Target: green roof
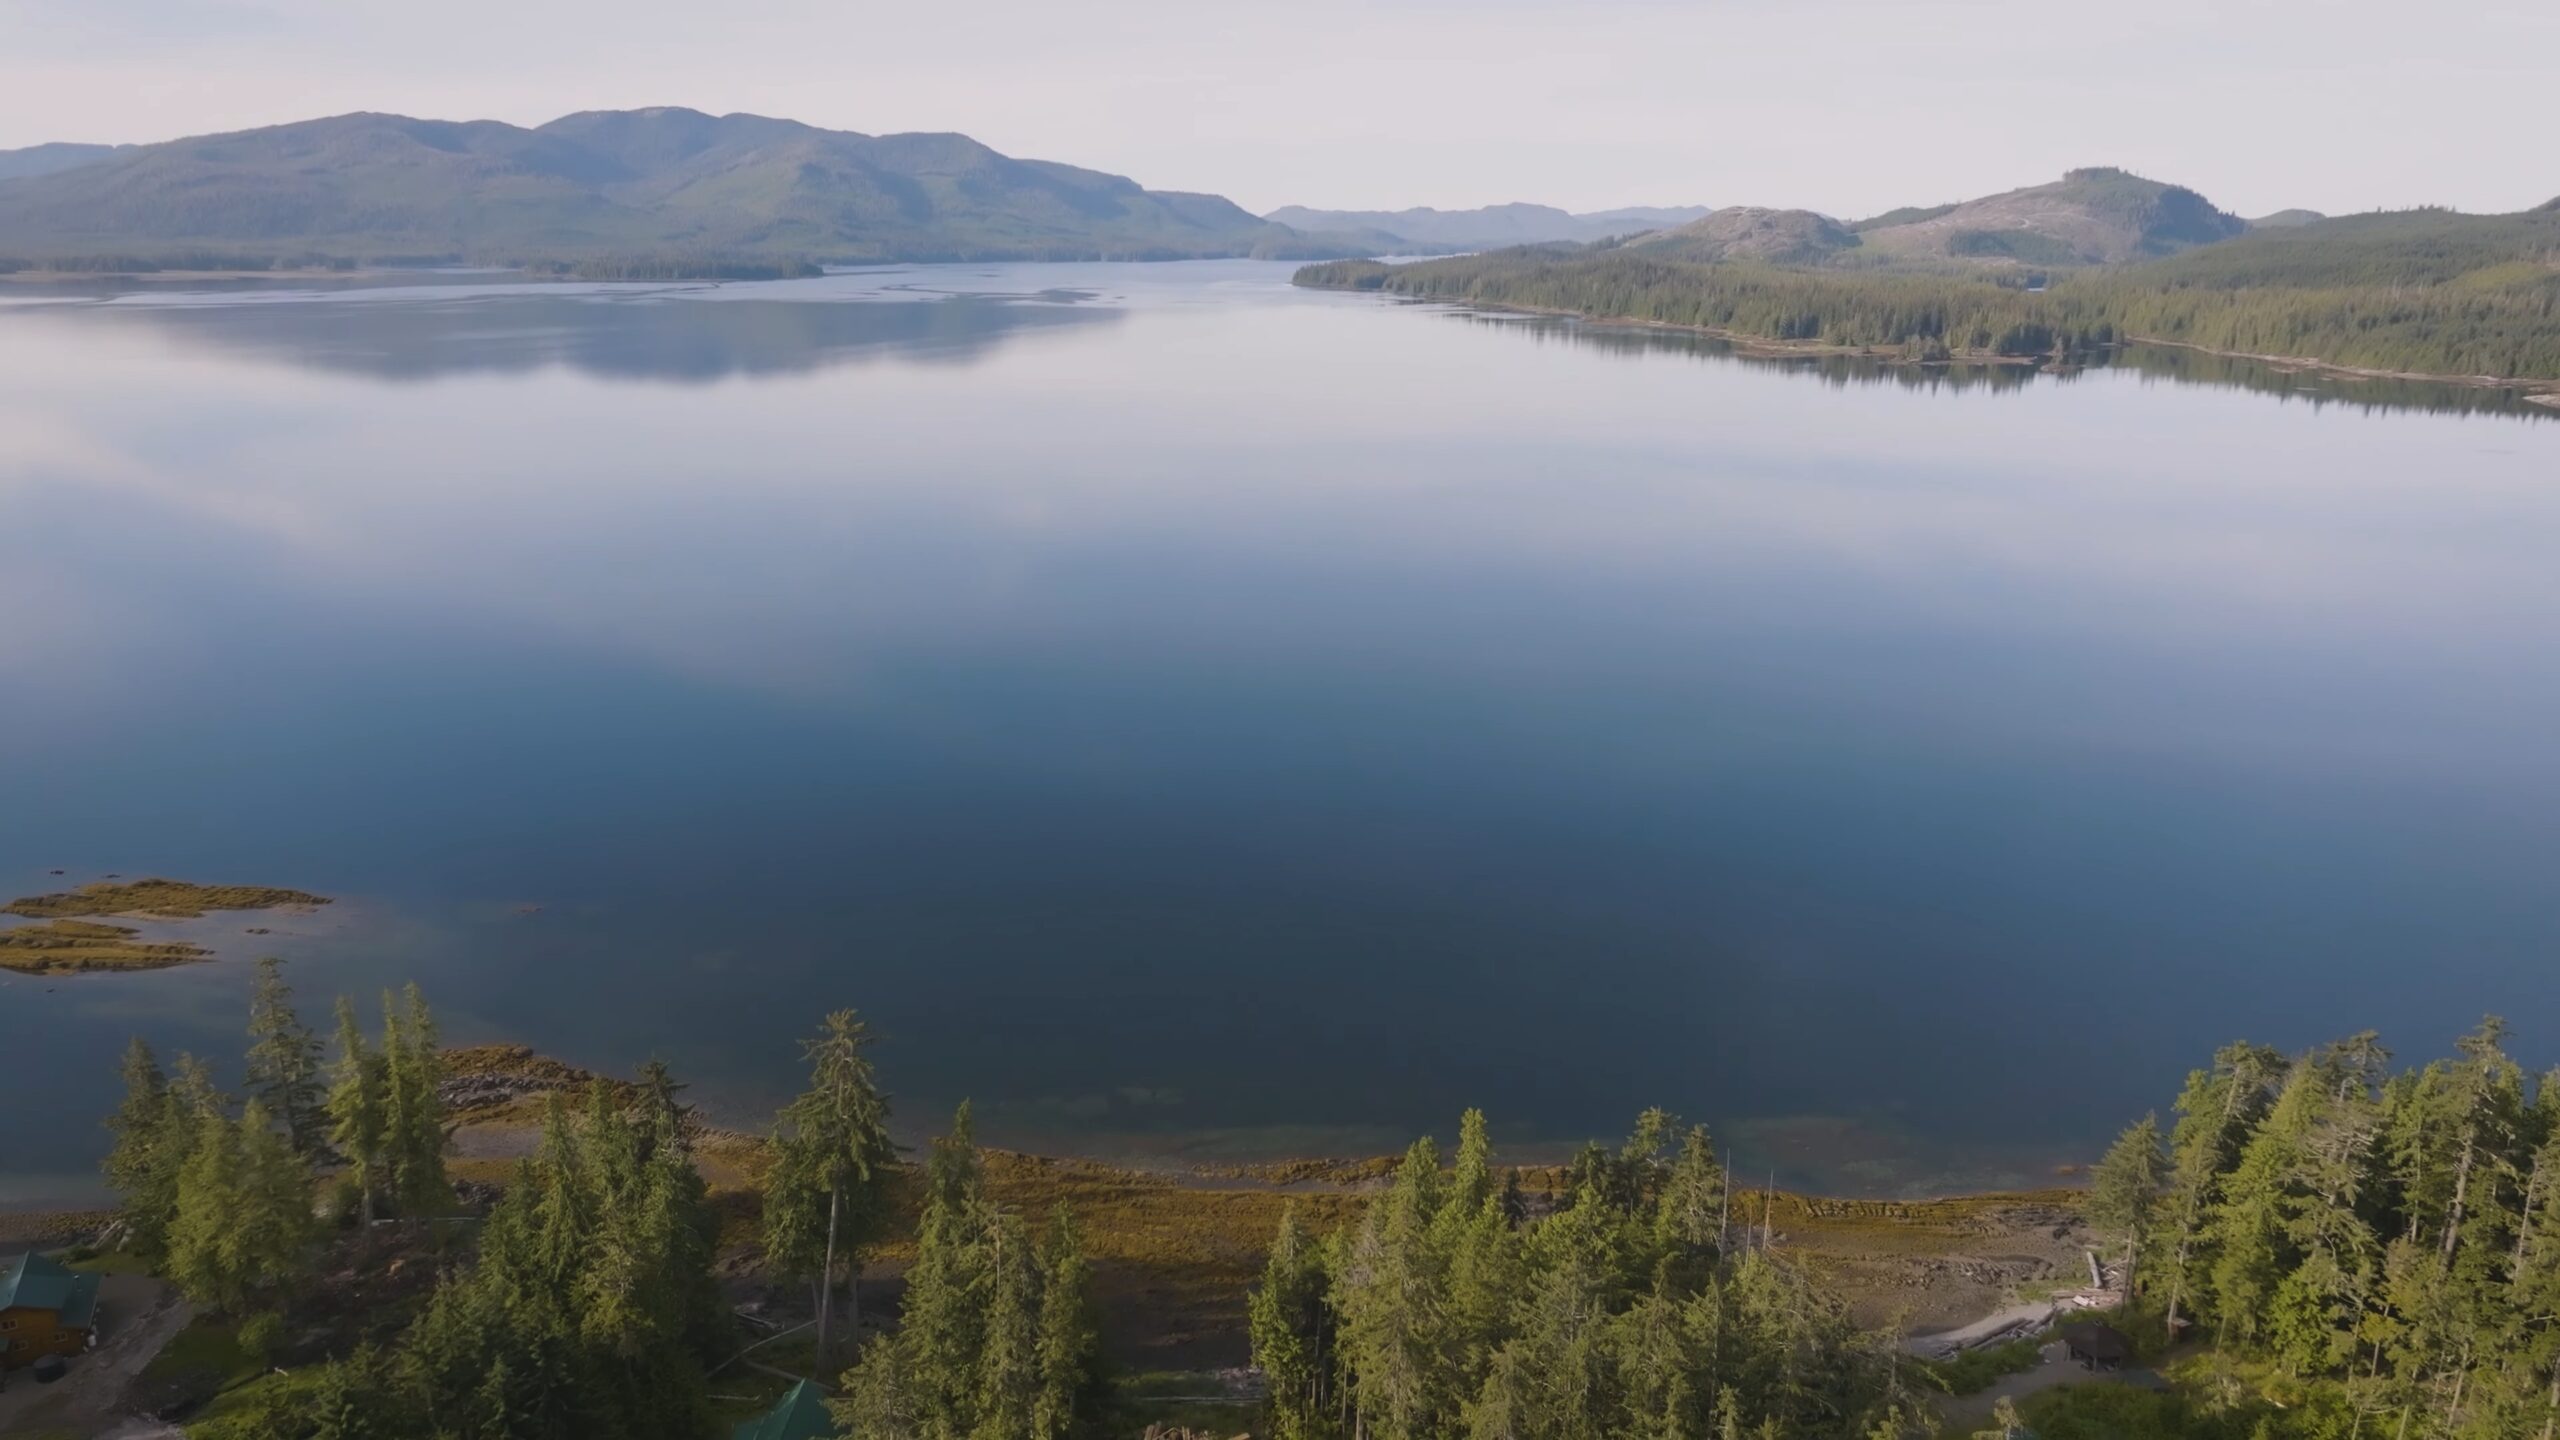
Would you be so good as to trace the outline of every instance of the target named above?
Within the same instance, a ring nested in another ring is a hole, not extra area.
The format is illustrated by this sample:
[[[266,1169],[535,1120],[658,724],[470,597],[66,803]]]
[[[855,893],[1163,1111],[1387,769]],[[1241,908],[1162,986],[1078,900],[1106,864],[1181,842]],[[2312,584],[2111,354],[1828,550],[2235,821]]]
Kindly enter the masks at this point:
[[[41,1254],[27,1252],[0,1262],[0,1311],[17,1307],[56,1311],[56,1324],[85,1330],[93,1325],[100,1280],[95,1274],[77,1274]]]
[[[733,1440],[823,1440],[835,1434],[834,1425],[817,1387],[807,1380],[798,1381],[770,1410],[755,1419],[741,1423],[733,1430]]]

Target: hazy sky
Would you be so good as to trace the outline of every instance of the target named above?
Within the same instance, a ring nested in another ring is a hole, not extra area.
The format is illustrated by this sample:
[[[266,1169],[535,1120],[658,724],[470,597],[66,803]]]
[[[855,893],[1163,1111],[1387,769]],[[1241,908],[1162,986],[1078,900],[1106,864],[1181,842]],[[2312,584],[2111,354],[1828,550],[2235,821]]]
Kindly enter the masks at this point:
[[[1988,192],[2101,162],[2188,184],[2243,214],[2299,205],[2333,211],[2428,203],[2508,211],[2560,192],[2560,0],[2127,0],[2105,5],[2049,0],[1319,0],[1249,6],[1189,0],[756,0],[407,0],[0,0],[0,149],[47,140],[146,141],[361,109],[534,123],[577,109],[671,104],[766,113],[862,131],[961,129],[1007,152],[1124,172],[1153,187],[1221,191],[1251,208],[1461,206],[1525,198],[1585,209],[1633,203],[1763,203],[1855,214]]]

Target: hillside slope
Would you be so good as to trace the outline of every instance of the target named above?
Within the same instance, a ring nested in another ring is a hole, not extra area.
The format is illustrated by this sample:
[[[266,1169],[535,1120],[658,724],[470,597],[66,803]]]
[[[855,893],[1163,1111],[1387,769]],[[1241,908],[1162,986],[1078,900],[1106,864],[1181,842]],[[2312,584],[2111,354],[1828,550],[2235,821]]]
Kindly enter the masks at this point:
[[[530,130],[497,122],[443,122],[370,112],[138,147],[45,174],[0,180],[0,255],[45,256],[312,252],[359,259],[447,257],[504,260],[650,254],[787,255],[837,261],[1026,258],[1158,258],[1265,253],[1294,257],[1346,253],[1309,242],[1216,196],[1150,191],[1123,177],[1050,162],[1013,159],[959,134],[861,135],[766,117],[662,109],[574,114]]]
[[[57,142],[42,144],[15,150],[0,150],[0,180],[47,175],[110,157],[135,147]]]
[[[1294,205],[1270,212],[1265,219],[1306,233],[1385,234],[1416,250],[1474,250],[1557,242],[1587,242],[1685,223],[1710,213],[1703,207],[1633,207],[1577,214],[1543,204],[1513,203],[1466,210],[1445,210],[1423,207],[1394,211],[1323,210]]]
[[[1812,211],[1771,209],[1759,207],[1728,207],[1683,226],[1640,236],[1626,243],[1625,249],[1656,259],[1693,261],[1758,260],[1781,264],[1814,264],[1861,245],[1861,237],[1836,221]]]
[[[2110,264],[2168,255],[2242,234],[2248,223],[2219,209],[2193,190],[2149,180],[2107,166],[2069,171],[2062,180],[1947,206],[1887,215],[1861,225],[1861,237],[1871,252],[1895,258],[1933,257],[2031,265]]]
[[[2373,371],[2487,381],[2560,398],[2560,210],[2489,216],[2423,211],[2349,216],[2257,231],[2145,263],[2075,268],[2038,289],[2019,268],[1875,264],[1863,246],[1799,262],[1780,258],[1809,237],[1840,238],[1803,212],[1747,212],[1614,247],[1524,249],[1396,266],[1360,262],[1313,266],[1299,272],[1298,284],[1687,327],[1800,348],[1863,350],[1928,364],[1960,356],[2076,358],[2133,338]]]

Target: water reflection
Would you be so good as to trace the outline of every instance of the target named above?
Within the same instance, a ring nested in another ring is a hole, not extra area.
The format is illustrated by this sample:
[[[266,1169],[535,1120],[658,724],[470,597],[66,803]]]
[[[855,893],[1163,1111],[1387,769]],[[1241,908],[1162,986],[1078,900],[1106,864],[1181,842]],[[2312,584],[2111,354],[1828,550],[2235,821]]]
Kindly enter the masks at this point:
[[[1595,323],[1568,318],[1457,310],[1450,315],[1466,324],[1524,334],[1534,340],[1625,356],[1681,354],[1812,377],[1835,386],[1886,386],[1919,392],[2016,392],[2038,384],[2068,383],[2089,371],[2124,371],[2171,383],[2244,390],[2319,409],[2333,406],[2370,413],[2403,409],[2442,414],[2485,414],[2532,420],[2560,419],[2560,409],[2533,402],[2521,388],[2315,373],[2248,359],[2157,345],[2129,345],[2089,363],[2058,366],[2040,362],[1915,365],[1856,355],[1774,355],[1751,350],[1719,338],[1654,327]]]
[[[2068,378],[1695,365],[1696,342],[1535,327],[1518,334],[1286,284],[1287,267],[961,267],[735,287],[494,287],[0,300],[0,898],[111,870],[302,887],[341,897],[307,935],[211,928],[218,964],[123,982],[0,982],[0,1046],[55,1087],[48,1106],[0,1106],[0,1198],[91,1165],[121,1039],[236,1056],[249,957],[284,950],[309,997],[424,980],[458,1040],[510,1038],[613,1069],[659,1053],[728,1118],[752,1121],[796,1081],[794,1036],[828,1007],[861,1005],[915,1127],[969,1095],[999,1136],[1030,1143],[1373,1150],[1481,1104],[1506,1146],[1610,1131],[1649,1102],[1718,1122],[1746,1159],[1807,1183],[1876,1190],[2033,1181],[2093,1149],[2223,1040],[2302,1045],[2382,1021],[2407,1049],[2436,1049],[2487,1010],[2559,1011],[2560,754],[2556,429],[2275,405],[2108,368]],[[821,327],[990,311],[1017,326],[963,367],[931,328],[820,372],[740,370],[734,385],[606,383],[668,370],[664,325],[723,337],[799,294]],[[448,384],[378,383],[383,356],[447,368]]]
[[[1084,291],[1056,288],[1027,292],[933,291],[851,277],[793,285],[601,285],[487,282],[391,287],[348,284],[280,293],[271,281],[177,294],[144,290],[49,296],[32,308],[50,316],[145,328],[174,343],[302,367],[393,381],[421,381],[468,374],[511,374],[560,367],[603,378],[688,383],[807,373],[894,356],[903,364],[968,366],[1033,333],[1114,325],[1127,312]]]

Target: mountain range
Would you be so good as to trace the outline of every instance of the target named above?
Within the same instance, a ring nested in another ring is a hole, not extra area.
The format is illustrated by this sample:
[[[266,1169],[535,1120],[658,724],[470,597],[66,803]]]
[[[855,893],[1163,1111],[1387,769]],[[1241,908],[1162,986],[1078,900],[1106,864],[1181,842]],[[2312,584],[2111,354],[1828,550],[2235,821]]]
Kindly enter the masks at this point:
[[[1423,207],[1394,211],[1328,210],[1291,206],[1270,212],[1263,218],[1302,232],[1381,237],[1412,253],[1491,249],[1526,244],[1593,241],[1685,224],[1711,213],[1707,207],[1633,207],[1576,214],[1555,207],[1526,203],[1512,203],[1465,210],[1445,210]]]
[[[0,150],[0,180],[42,176],[88,164],[137,147],[78,143],[47,143],[15,150]]]
[[[1635,237],[1626,247],[1669,259],[1704,261],[1747,259],[1794,265],[1837,263],[1967,268],[2104,265],[2165,256],[2245,234],[2251,223],[2218,209],[2195,191],[2104,166],[2070,171],[2060,180],[1967,201],[1902,209],[1848,224],[1810,211],[1738,207],[1717,211],[1685,225]],[[2269,219],[2286,224],[2306,211]]]
[[[49,144],[0,153],[0,268],[467,261],[586,268],[636,276],[716,261],[705,273],[760,273],[776,263],[1247,256],[1306,259],[1613,244],[1660,259],[1968,272],[2120,265],[2216,244],[2245,233],[2312,226],[2322,217],[2298,209],[2244,221],[2189,189],[2101,166],[1975,200],[1902,208],[1853,222],[1802,209],[1654,207],[1576,213],[1526,202],[1462,210],[1326,210],[1292,205],[1258,217],[1217,194],[1150,190],[1121,175],[1004,155],[962,134],[864,134],[762,116],[664,108],[575,113],[536,127],[361,113],[146,145]]]
[[[136,147],[46,146],[0,154],[0,257],[316,254],[356,260],[443,259],[510,261],[645,255],[785,256],[822,261],[1084,258],[1141,259],[1250,255],[1305,259],[1362,252],[1359,243],[1318,241],[1262,219],[1217,195],[1149,190],[1121,176],[1045,161],[1011,158],[961,134],[864,135],[753,115],[661,108],[573,114],[530,129],[493,121],[447,122],[368,112]]]

